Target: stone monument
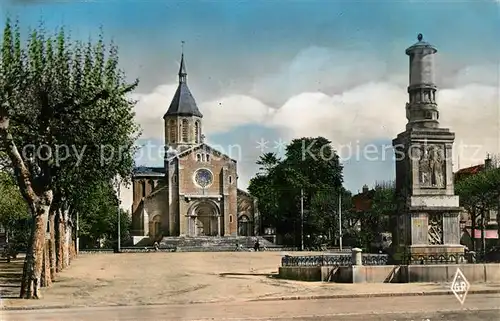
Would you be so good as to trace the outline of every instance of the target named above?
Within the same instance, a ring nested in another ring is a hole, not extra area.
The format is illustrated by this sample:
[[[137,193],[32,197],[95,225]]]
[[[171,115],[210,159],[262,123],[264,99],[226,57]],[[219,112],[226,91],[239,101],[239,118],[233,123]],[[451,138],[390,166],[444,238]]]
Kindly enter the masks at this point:
[[[406,115],[407,121],[406,130],[398,135],[393,141],[396,158],[396,192],[398,204],[398,211],[393,221],[393,225],[396,229],[393,240],[394,260],[399,263],[419,264],[438,263],[455,263],[463,258],[464,248],[460,243],[460,212],[459,199],[454,192],[452,164],[452,149],[455,136],[449,129],[440,127],[438,106],[436,102],[436,86],[434,76],[434,57],[437,51],[435,47],[423,40],[423,36],[419,33],[418,42],[406,49],[410,62],[408,94],[410,101],[406,105]]]

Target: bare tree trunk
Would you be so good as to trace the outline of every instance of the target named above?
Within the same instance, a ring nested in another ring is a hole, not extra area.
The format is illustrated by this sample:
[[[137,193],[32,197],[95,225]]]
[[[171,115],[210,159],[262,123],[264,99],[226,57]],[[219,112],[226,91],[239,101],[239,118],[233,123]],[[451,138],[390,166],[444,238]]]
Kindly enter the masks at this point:
[[[500,194],[497,198],[496,210],[497,210],[496,214],[497,232],[499,237],[497,239],[497,245],[500,246]]]
[[[45,244],[44,242],[43,261],[42,277],[41,286],[44,287],[49,287],[52,283],[52,281],[50,269],[50,238],[46,237]]]
[[[63,248],[62,259],[63,261],[62,265],[63,269],[67,268],[69,265],[70,255],[69,255],[71,236],[71,227],[69,223],[69,212],[66,208],[63,212],[64,228],[63,233]]]
[[[64,219],[62,214],[62,210],[59,208],[57,208],[55,214],[55,220],[56,248],[56,272],[61,272],[63,269],[63,256],[64,248],[63,250],[64,244],[64,230],[65,232],[64,223]]]
[[[53,210],[52,209],[49,215],[49,227],[50,231],[49,248],[49,264],[51,280],[52,282],[55,281],[56,271],[56,257],[55,236],[55,211]]]
[[[52,200],[52,191],[48,191],[43,194],[35,205],[35,212],[31,238],[30,242],[32,245],[27,254],[25,260],[25,267],[22,280],[20,295],[23,298],[29,299],[33,298],[37,299],[41,297],[40,287],[42,286],[43,257],[44,253],[46,237],[46,231],[49,213]]]
[[[475,232],[477,228],[477,215],[475,211],[475,209],[471,214],[471,229],[472,247],[471,251],[476,251],[476,243]]]
[[[76,241],[72,239],[70,247],[70,263],[77,257],[76,250]]]
[[[28,244],[25,258],[23,268],[23,279],[24,280],[24,276],[28,275],[29,271],[33,271],[33,244],[32,240],[34,236],[34,229],[32,225],[34,224],[34,216],[30,227],[30,237],[28,241]],[[29,289],[27,289],[24,285],[24,281],[23,281],[22,281],[20,292],[20,298],[24,298]]]
[[[52,191],[44,186],[38,186],[39,190],[35,191],[33,184],[33,175],[26,165],[20,152],[19,151],[9,130],[9,106],[5,101],[0,106],[0,142],[4,148],[13,166],[21,193],[31,209],[33,220],[31,228],[31,234],[25,259],[20,294],[20,298],[37,298],[41,297],[40,289],[43,266],[43,255],[48,217],[53,197]]]
[[[486,253],[486,243],[485,232],[486,224],[485,215],[485,211],[483,208],[481,211],[481,247],[482,255],[484,256]]]

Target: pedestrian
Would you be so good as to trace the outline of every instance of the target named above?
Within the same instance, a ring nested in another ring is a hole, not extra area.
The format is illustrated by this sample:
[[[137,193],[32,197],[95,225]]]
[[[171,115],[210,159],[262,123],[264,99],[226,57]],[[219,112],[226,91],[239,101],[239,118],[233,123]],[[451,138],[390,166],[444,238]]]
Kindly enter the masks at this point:
[[[259,251],[260,249],[260,244],[258,238],[254,244],[254,249],[255,251]]]

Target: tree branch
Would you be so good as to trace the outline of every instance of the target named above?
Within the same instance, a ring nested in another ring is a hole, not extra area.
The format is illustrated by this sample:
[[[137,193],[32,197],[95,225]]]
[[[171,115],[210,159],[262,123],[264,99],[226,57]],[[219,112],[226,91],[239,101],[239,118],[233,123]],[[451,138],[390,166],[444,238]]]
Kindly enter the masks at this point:
[[[0,106],[0,140],[11,162],[16,173],[16,177],[23,195],[30,204],[33,204],[37,198],[32,186],[31,177],[30,173],[23,160],[9,130],[9,115],[8,113],[9,107],[7,103],[2,103]]]

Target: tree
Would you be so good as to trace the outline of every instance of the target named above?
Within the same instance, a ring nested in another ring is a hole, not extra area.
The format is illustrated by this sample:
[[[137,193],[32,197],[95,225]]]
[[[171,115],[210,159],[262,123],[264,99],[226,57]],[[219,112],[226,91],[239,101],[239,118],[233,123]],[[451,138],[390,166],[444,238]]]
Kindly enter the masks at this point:
[[[27,249],[27,237],[26,233],[29,215],[29,210],[21,194],[12,174],[5,170],[0,170],[0,225],[5,228],[9,244],[16,252]]]
[[[342,168],[338,156],[331,146],[331,142],[324,137],[294,139],[287,145],[285,154],[283,159],[277,159],[276,155],[269,153],[262,155],[256,164],[261,166],[259,174],[250,180],[248,191],[259,200],[259,211],[265,224],[276,227],[278,233],[284,236],[284,243],[297,246],[300,242],[301,236],[301,200],[303,196],[304,214],[303,227],[305,235],[311,235],[310,241],[314,242],[315,237],[330,235],[336,224],[334,218],[338,205],[337,196],[339,192],[343,192],[342,185]]]
[[[472,225],[472,230],[475,231],[477,224],[477,218],[481,219],[479,225],[481,229],[482,239],[482,248],[483,254],[486,250],[485,235],[484,231],[486,226],[485,218],[488,211],[499,209],[500,189],[500,168],[494,168],[492,169],[487,169],[474,175],[471,175],[457,182],[455,186],[455,191],[459,196],[461,205],[465,208],[471,217]],[[473,242],[473,248],[475,251],[475,242]],[[498,211],[497,213],[497,222],[498,220]]]
[[[138,82],[131,85],[125,83],[123,73],[117,68],[118,58],[116,47],[111,46],[108,59],[103,59],[104,47],[101,39],[94,47],[89,41],[84,52],[82,44],[70,43],[62,28],[55,37],[48,36],[42,28],[32,31],[26,46],[22,47],[19,26],[14,26],[7,20],[4,31],[0,64],[0,142],[8,156],[21,192],[32,214],[33,222],[26,257],[20,296],[26,298],[39,298],[40,288],[44,283],[42,277],[47,276],[44,267],[49,260],[49,249],[46,245],[45,234],[47,221],[59,231],[60,239],[68,240],[71,213],[68,209],[72,201],[78,197],[79,185],[97,178],[105,180],[118,174],[125,176],[131,171],[132,157],[131,144],[136,127],[133,121],[132,103],[123,95],[134,89]],[[103,161],[103,146],[112,147],[116,155]],[[59,217],[63,224],[53,224],[52,217]],[[59,252],[66,247],[61,246]]]
[[[350,228],[351,235],[350,236],[356,240],[357,246],[367,249],[371,249],[373,243],[377,241],[381,234],[391,230],[390,223],[391,217],[396,214],[397,208],[395,200],[395,187],[394,182],[376,182],[374,189],[362,194],[361,197],[365,197],[368,204],[368,209],[361,211],[357,211],[353,208],[349,213],[349,220],[355,225],[359,223],[360,229]]]
[[[270,174],[271,171],[278,165],[280,161],[276,155],[275,153],[265,153],[259,157],[259,160],[255,163],[260,166],[259,169],[260,173],[266,175]]]
[[[96,182],[94,185],[90,186],[82,193],[82,197],[74,205],[75,210],[80,214],[82,218],[79,223],[81,243],[83,246],[93,247],[101,240],[114,241],[117,236],[117,226],[118,201],[112,185],[108,182]],[[130,236],[128,234],[130,227],[130,214],[120,209],[120,223],[122,239],[126,239]]]

